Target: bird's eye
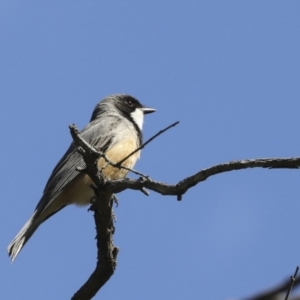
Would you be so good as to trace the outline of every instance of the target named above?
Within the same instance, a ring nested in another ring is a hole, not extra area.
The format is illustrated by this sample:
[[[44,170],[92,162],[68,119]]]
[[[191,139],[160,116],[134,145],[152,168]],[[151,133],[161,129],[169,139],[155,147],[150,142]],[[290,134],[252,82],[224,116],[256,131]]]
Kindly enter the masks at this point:
[[[127,103],[129,107],[133,107],[133,105],[134,105],[132,100],[127,100]]]

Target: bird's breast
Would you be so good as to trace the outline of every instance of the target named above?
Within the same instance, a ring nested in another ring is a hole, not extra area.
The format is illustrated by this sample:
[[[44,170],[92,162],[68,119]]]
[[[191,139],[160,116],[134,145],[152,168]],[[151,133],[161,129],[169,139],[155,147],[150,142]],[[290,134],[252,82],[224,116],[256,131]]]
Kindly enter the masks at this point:
[[[109,147],[105,153],[106,157],[113,163],[117,163],[122,160],[138,148],[137,138],[128,137],[119,142],[115,143],[110,147]],[[123,178],[127,175],[128,171],[124,169],[119,169],[107,164],[104,158],[98,159],[98,168],[102,170],[103,174],[107,179],[114,180]],[[122,163],[122,166],[132,169],[140,155],[140,150],[132,155]]]
[[[68,204],[74,203],[78,205],[88,205],[93,195],[93,191],[90,186],[94,185],[91,179],[87,174],[80,174],[74,181],[66,190],[70,193],[63,199],[68,199],[69,203],[65,203]],[[120,161],[126,157],[139,147],[139,145],[136,139],[129,137],[130,138],[125,138],[121,141],[113,144],[109,147],[105,153],[106,156],[111,162],[116,163]],[[125,178],[128,172],[128,170],[116,168],[106,163],[103,157],[98,160],[98,167],[102,172],[105,177],[110,180],[115,180]],[[132,169],[140,155],[140,151],[138,151],[123,162],[121,165]]]

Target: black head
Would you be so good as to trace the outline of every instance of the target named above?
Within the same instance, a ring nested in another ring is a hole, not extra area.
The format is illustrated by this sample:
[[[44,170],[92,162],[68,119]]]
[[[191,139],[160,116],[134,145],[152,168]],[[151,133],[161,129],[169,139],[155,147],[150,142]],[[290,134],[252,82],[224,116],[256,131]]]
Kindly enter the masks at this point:
[[[91,121],[95,119],[101,117],[102,113],[120,114],[133,122],[141,131],[142,127],[144,114],[155,112],[156,110],[152,108],[146,107],[140,103],[137,99],[129,95],[123,94],[114,94],[116,95],[111,95],[103,99],[96,107],[94,111],[92,116]]]

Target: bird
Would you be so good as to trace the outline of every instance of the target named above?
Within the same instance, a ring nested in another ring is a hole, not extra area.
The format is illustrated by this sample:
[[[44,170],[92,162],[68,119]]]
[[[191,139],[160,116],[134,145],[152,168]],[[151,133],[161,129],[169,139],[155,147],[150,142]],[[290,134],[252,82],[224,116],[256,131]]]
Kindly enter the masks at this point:
[[[147,107],[143,105],[134,97],[126,94],[114,94],[106,97],[97,104],[92,114],[90,121],[86,127],[80,132],[83,139],[97,150],[102,151],[109,160],[116,163],[125,158],[135,150],[142,145],[142,131],[144,115],[155,112],[154,108]],[[53,170],[46,184],[43,194],[32,215],[9,245],[7,250],[12,262],[13,262],[26,243],[42,223],[69,204],[74,204],[81,206],[89,205],[91,199],[94,195],[94,191],[91,187],[93,183],[90,177],[79,169],[85,168],[85,163],[82,157],[78,152],[73,141],[68,149]],[[126,177],[128,170],[116,168],[109,165],[101,171],[105,179],[112,180],[122,179]],[[134,166],[140,155],[140,151],[137,151],[121,164],[130,169]],[[97,163],[98,169],[102,169],[105,164],[104,158],[100,158]]]

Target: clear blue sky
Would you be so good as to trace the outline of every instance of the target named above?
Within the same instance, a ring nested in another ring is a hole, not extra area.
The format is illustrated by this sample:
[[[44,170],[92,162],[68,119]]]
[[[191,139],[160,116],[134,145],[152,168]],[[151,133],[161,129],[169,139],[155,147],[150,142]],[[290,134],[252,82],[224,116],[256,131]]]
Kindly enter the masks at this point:
[[[96,103],[110,93],[129,93],[145,104],[157,108],[157,113],[147,116],[144,133],[146,139],[174,121],[182,121],[179,125],[154,141],[144,150],[136,168],[154,178],[171,184],[204,168],[220,163],[245,158],[300,156],[300,1],[22,1],[2,0],[0,4],[1,140],[1,221],[0,257],[1,299],[69,299],[87,278],[95,266],[96,252],[93,217],[85,208],[69,207],[58,213],[39,228],[11,266],[5,248],[33,212],[51,172],[71,141],[68,125],[75,122],[81,129],[87,124]],[[115,243],[120,249],[116,274],[94,299],[238,299],[274,285],[292,274],[300,261],[299,213],[300,209],[299,170],[274,170],[256,169],[233,172],[215,176],[193,188],[179,202],[173,197],[164,197],[153,192],[148,198],[141,193],[129,191],[119,194],[119,207],[115,209],[117,217]]]

